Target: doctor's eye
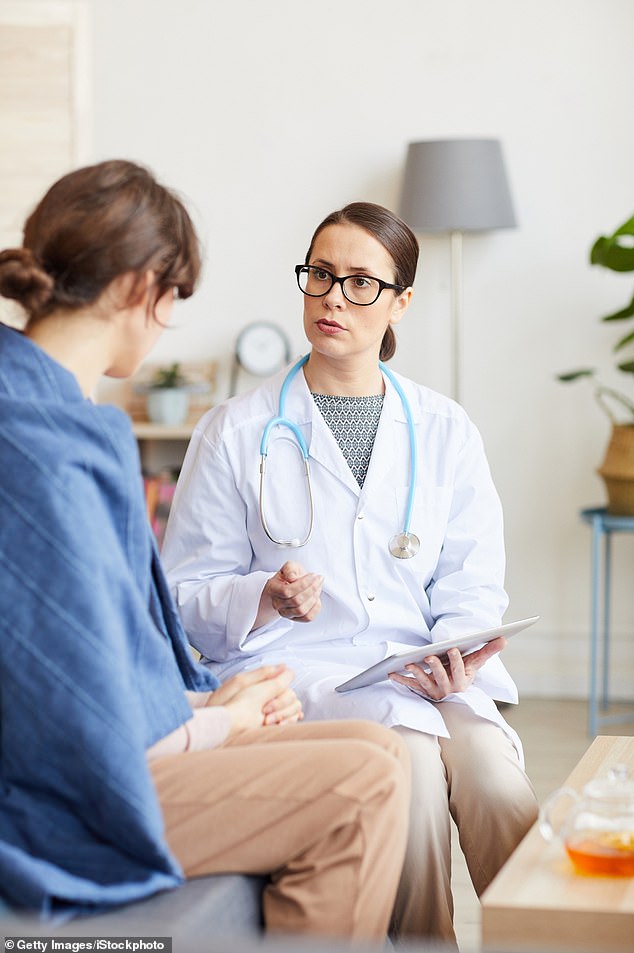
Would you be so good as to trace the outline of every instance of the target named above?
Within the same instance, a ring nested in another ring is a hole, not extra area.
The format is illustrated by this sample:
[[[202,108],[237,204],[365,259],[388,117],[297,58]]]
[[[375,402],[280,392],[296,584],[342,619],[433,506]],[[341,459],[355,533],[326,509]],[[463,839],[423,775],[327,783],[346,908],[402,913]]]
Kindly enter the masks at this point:
[[[326,270],[314,267],[311,267],[310,276],[316,280],[322,282],[328,282],[331,278],[330,273]]]
[[[352,283],[354,288],[360,290],[369,288],[372,284],[372,280],[361,275],[357,275],[352,277]]]

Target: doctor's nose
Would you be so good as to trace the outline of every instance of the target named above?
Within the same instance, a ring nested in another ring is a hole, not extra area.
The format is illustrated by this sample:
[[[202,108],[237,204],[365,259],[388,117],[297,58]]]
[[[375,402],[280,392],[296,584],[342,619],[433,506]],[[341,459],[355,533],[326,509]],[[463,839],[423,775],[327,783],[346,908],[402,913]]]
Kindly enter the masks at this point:
[[[331,310],[338,309],[342,309],[346,307],[347,301],[343,293],[342,287],[340,283],[334,282],[330,290],[322,298],[325,307]]]

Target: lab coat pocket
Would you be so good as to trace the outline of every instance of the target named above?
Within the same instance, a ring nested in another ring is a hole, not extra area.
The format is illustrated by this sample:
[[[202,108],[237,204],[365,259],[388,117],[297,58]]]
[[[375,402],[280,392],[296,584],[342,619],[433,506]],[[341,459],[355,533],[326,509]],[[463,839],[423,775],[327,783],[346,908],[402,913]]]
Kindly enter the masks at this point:
[[[430,580],[438,561],[447,529],[452,494],[450,487],[417,484],[415,492],[410,525],[410,531],[418,537],[420,542],[420,550],[413,558],[402,560],[403,568],[425,577],[425,585]],[[404,523],[409,491],[408,487],[395,487],[398,527],[402,527]]]

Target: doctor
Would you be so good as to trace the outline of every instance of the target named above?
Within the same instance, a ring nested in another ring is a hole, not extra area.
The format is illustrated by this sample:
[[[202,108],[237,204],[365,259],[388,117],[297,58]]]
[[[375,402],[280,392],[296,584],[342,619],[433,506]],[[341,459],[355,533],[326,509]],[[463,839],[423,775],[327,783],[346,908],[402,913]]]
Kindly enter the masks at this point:
[[[304,330],[310,344],[308,359],[254,390],[211,410],[199,423],[188,449],[167,528],[163,559],[188,637],[216,673],[223,675],[282,661],[296,672],[294,687],[303,702],[306,719],[369,718],[393,727],[405,740],[412,756],[414,784],[409,845],[393,921],[395,936],[429,936],[455,943],[450,875],[450,815],[455,819],[475,890],[480,895],[536,818],[536,799],[523,767],[520,741],[497,710],[494,699],[516,703],[517,691],[498,654],[505,644],[500,638],[464,659],[455,650],[446,665],[431,656],[429,675],[419,665],[382,683],[340,695],[334,686],[395,651],[498,625],[506,607],[502,513],[478,432],[458,404],[383,367],[396,351],[394,330],[410,304],[418,254],[417,241],[407,226],[385,207],[356,202],[328,216],[316,229],[303,265],[295,269],[304,304]],[[266,470],[260,480],[259,454]]]

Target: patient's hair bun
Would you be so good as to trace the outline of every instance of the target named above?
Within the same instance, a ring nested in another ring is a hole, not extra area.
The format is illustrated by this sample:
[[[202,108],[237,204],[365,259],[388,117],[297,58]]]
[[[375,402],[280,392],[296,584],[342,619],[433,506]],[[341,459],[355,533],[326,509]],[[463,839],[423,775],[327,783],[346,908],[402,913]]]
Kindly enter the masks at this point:
[[[36,260],[30,249],[24,248],[17,248],[0,251],[0,295],[16,300],[32,316],[37,315],[51,298],[54,288],[54,280],[42,267]]]

